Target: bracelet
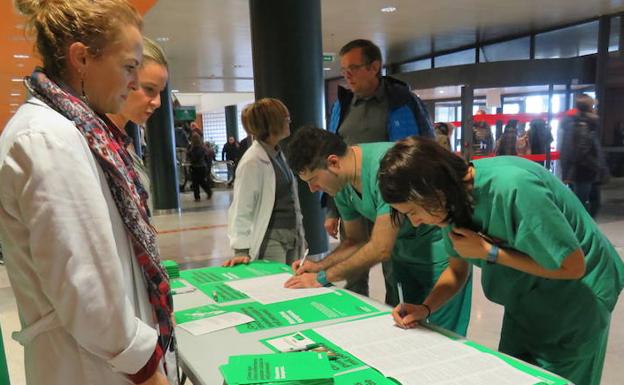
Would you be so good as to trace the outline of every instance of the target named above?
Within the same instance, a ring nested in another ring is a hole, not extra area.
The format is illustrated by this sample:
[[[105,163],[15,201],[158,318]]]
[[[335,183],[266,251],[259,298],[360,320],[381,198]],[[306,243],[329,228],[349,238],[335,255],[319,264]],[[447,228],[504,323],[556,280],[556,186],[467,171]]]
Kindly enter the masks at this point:
[[[499,249],[496,245],[492,244],[490,249],[486,257],[486,261],[488,264],[492,264],[496,263],[498,257]]]
[[[427,315],[426,315],[425,319],[428,319],[431,314],[431,310],[429,306],[423,303],[419,305],[425,307],[427,311]]]
[[[329,285],[329,282],[327,281],[326,274],[325,270],[322,270],[317,273],[316,278],[317,282],[322,286],[326,286]]]

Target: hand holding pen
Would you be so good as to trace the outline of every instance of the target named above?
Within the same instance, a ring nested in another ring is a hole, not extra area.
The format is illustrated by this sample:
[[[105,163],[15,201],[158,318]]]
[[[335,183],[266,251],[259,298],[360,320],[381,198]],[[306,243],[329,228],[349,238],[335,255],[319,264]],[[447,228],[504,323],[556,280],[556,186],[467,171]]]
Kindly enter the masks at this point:
[[[405,303],[403,288],[401,282],[397,282],[397,289],[399,300],[399,305],[394,308],[392,315],[397,325],[403,328],[412,328],[416,326],[419,321],[427,319],[431,313],[429,306],[425,304],[415,305]],[[423,309],[425,309],[423,314]]]
[[[393,309],[392,314],[394,320],[396,325],[402,328],[406,329],[411,328],[415,328],[419,322],[427,319],[431,313],[429,306],[422,304],[417,305],[405,303],[401,306],[400,304]],[[400,315],[403,311],[404,316]]]
[[[291,267],[295,275],[300,275],[306,272],[318,272],[318,270],[315,270],[314,267],[315,264],[312,262],[308,262],[307,267],[306,264],[306,260],[310,249],[306,249],[303,258],[292,263]]]
[[[465,228],[454,227],[449,234],[450,239],[456,252],[461,256],[467,258],[475,258],[486,259],[491,243],[488,237],[481,233],[478,233],[469,229]]]

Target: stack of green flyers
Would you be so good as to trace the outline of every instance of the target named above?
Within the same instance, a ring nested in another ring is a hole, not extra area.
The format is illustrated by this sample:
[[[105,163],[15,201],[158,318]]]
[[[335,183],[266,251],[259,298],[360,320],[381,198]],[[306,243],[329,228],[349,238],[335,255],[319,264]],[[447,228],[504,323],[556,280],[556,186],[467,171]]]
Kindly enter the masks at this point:
[[[179,266],[175,261],[169,260],[162,260],[161,263],[163,267],[164,267],[168,274],[170,279],[175,279],[180,277],[180,273]]]
[[[230,356],[228,364],[219,367],[227,385],[334,385],[333,373],[326,353],[308,352],[294,352],[292,353],[281,353],[257,355],[246,355]]]

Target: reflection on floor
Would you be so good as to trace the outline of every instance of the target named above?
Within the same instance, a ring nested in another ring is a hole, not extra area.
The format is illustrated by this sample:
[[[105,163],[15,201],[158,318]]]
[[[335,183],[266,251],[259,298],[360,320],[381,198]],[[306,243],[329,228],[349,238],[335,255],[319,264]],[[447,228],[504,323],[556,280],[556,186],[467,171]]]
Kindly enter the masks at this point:
[[[204,266],[218,265],[231,254],[226,233],[227,209],[231,201],[231,190],[226,190],[215,191],[213,199],[194,202],[192,195],[188,193],[182,194],[183,211],[181,215],[164,215],[153,218],[159,233],[158,241],[163,259],[172,259],[177,261],[183,269]],[[10,338],[11,333],[20,327],[15,304],[15,300],[7,278],[5,268],[0,265],[0,318],[12,385],[25,385],[22,348]],[[475,268],[473,305],[468,337],[473,340],[492,348],[497,348],[502,316],[502,307],[492,303],[485,299],[480,288],[480,270]],[[619,251],[624,256],[624,178],[613,180],[603,191],[604,207],[599,220],[600,226]],[[624,376],[624,367],[621,363],[624,355],[624,296],[621,296],[613,316],[609,343],[602,385],[620,385]],[[384,292],[383,277],[380,268],[374,268],[371,272],[371,294],[375,299],[383,301]]]

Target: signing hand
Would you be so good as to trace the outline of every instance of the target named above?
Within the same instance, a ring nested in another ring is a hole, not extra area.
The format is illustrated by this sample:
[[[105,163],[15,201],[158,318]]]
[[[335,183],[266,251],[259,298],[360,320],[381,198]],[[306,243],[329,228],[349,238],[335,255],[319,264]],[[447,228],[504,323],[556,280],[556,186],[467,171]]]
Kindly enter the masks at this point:
[[[302,266],[301,263],[302,259],[300,259],[292,263],[291,267],[295,275],[300,275],[307,272],[310,273],[315,273],[319,271],[320,271],[316,263],[312,261],[306,260]]]
[[[426,307],[422,305],[415,305],[406,303],[406,304],[396,306],[393,310],[392,315],[397,326],[406,329],[411,328],[415,328],[418,324],[418,322],[424,320],[429,314],[429,313]]]
[[[335,239],[337,239],[338,232],[339,226],[339,218],[327,218],[324,223],[324,227],[328,234]]]
[[[316,279],[316,273],[304,273],[300,275],[295,275],[285,282],[284,287],[293,289],[302,288],[316,288],[321,287],[320,283]]]
[[[252,259],[248,256],[234,256],[234,257],[228,260],[221,265],[224,267],[231,267],[240,264],[248,264],[250,261]]]
[[[460,256],[467,258],[474,258],[485,259],[491,246],[490,244],[477,233],[471,230],[464,228],[460,228],[454,227],[449,234],[449,238],[451,239],[454,248]]]

